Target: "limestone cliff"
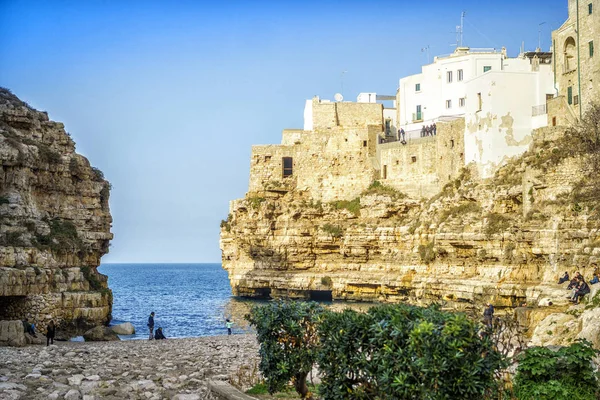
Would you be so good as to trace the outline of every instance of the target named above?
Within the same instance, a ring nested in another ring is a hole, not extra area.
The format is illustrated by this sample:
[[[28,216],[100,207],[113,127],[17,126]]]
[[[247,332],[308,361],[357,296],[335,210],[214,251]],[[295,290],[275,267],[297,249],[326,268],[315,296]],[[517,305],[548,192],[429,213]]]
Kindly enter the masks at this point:
[[[108,201],[110,188],[101,171],[91,166],[87,159],[75,152],[75,143],[65,131],[63,124],[50,121],[46,113],[34,110],[7,90],[0,87],[0,320],[28,318],[39,326],[44,326],[52,318],[58,323],[59,332],[78,333],[87,327],[109,322],[112,305],[112,294],[107,285],[107,278],[97,272],[101,257],[108,252],[111,223]]]
[[[565,311],[568,306],[567,291],[555,283],[562,272],[579,270],[590,279],[593,265],[600,255],[600,222],[591,208],[580,203],[573,196],[587,170],[584,158],[552,157],[561,152],[554,140],[563,135],[567,128],[549,127],[537,131],[529,151],[501,168],[493,179],[482,181],[472,177],[468,169],[464,169],[460,177],[446,185],[443,191],[431,199],[412,199],[384,186],[374,185],[355,200],[323,203],[312,200],[301,190],[269,190],[231,202],[229,218],[221,224],[222,266],[228,271],[233,293],[240,296],[261,297],[326,298],[425,304],[434,301],[445,301],[458,307],[476,307],[490,300],[498,307],[516,307],[524,302],[537,306],[554,305],[527,315],[533,325],[549,313]]]

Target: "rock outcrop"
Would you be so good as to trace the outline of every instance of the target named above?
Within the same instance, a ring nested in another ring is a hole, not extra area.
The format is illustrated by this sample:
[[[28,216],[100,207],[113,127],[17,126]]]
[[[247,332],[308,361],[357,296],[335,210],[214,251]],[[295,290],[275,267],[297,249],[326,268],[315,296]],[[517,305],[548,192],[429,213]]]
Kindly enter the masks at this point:
[[[466,167],[459,178],[447,184],[442,192],[430,199],[411,199],[389,188],[375,184],[356,200],[321,203],[310,198],[301,190],[266,190],[261,193],[251,192],[243,199],[231,201],[229,218],[221,223],[222,265],[228,272],[234,295],[253,297],[277,297],[404,302],[423,304],[441,301],[458,308],[477,308],[490,300],[497,308],[512,308],[525,303],[536,308],[529,315],[532,327],[548,315],[549,306],[560,314],[570,307],[567,290],[555,283],[564,271],[579,271],[589,278],[600,254],[600,223],[597,213],[580,203],[574,194],[583,185],[587,172],[584,157],[553,157],[561,152],[554,141],[565,133],[565,127],[548,127],[536,131],[529,151],[500,168],[493,179],[479,181]],[[575,336],[584,328],[579,324]]]
[[[26,317],[41,331],[52,318],[58,324],[58,335],[75,334],[109,321],[112,307],[112,294],[107,285],[107,278],[96,270],[102,256],[108,251],[112,222],[108,202],[110,188],[101,171],[91,166],[87,159],[75,152],[75,143],[65,131],[63,124],[49,120],[46,113],[34,110],[6,89],[0,89],[0,320],[19,320]]]

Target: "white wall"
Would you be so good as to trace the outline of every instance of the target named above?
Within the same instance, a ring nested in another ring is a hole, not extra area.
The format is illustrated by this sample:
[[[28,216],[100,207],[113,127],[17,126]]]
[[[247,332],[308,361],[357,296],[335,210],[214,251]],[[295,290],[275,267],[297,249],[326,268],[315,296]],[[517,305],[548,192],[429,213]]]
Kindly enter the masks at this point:
[[[491,71],[466,82],[465,149],[465,164],[473,161],[477,164],[482,177],[489,177],[495,172],[496,168],[510,157],[521,154],[526,151],[532,139],[532,130],[546,125],[545,115],[533,118],[531,108],[545,103],[545,94],[553,92],[553,80],[550,65],[540,65],[540,72],[521,72]],[[481,93],[481,110],[479,110],[478,93]]]
[[[313,129],[313,105],[312,100],[306,100],[305,104],[304,113],[304,130],[307,131],[312,131]]]

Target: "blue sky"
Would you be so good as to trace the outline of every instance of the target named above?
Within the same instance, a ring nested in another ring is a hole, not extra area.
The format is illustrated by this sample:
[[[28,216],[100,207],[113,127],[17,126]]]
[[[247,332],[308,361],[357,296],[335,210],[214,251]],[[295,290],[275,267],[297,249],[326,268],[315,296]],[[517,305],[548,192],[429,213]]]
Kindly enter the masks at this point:
[[[113,186],[110,200],[115,238],[103,262],[220,262],[219,221],[227,217],[229,200],[243,197],[247,189],[251,145],[279,143],[282,128],[302,128],[304,100],[317,95],[328,99],[341,90],[341,74],[344,70],[344,96],[352,101],[360,91],[394,95],[399,77],[417,73],[427,57],[420,49],[429,45],[431,55],[452,53],[461,11],[466,11],[464,44],[473,47],[507,47],[510,56],[516,56],[523,40],[527,51],[536,48],[541,22],[542,48],[550,48],[550,33],[567,19],[567,0],[502,1],[492,2],[467,0],[407,2],[403,1],[176,1],[20,1],[0,0],[0,84],[36,108],[48,111],[51,119],[63,122],[77,144],[77,151],[88,157],[93,165],[102,169]]]

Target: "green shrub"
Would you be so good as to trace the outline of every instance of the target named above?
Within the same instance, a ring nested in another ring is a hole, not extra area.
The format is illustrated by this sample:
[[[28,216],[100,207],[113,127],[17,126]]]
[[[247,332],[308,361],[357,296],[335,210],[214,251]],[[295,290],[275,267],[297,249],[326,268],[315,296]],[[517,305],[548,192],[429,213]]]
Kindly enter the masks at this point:
[[[221,220],[220,227],[221,228],[225,228],[226,231],[229,232],[231,231],[231,222],[230,222],[232,219],[233,218],[231,213],[229,213],[227,219],[225,220]]]
[[[382,195],[386,195],[391,196],[394,200],[402,199],[408,197],[407,195],[391,187],[384,185],[380,182],[376,180],[376,181],[372,182],[370,186],[363,192],[363,195],[377,194]]]
[[[88,266],[81,266],[80,269],[85,278],[89,283],[90,289],[96,291],[100,291],[104,289],[96,271]]]
[[[598,378],[594,371],[592,360],[599,352],[592,347],[591,343],[584,340],[579,340],[569,346],[560,348],[557,352],[543,347],[533,347],[528,349],[518,357],[519,363],[515,380],[515,393],[519,400],[589,400],[598,399],[600,395],[600,386]]]
[[[78,235],[77,229],[71,221],[59,219],[54,219],[48,222],[50,233],[47,235],[36,234],[36,244],[38,248],[44,249],[48,248],[54,251],[60,252],[73,251],[77,252],[83,249],[84,245]]]
[[[331,277],[327,276],[325,276],[321,278],[321,284],[325,286],[330,287],[332,286],[332,281]]]
[[[11,203],[10,202],[8,198],[9,197],[4,196],[0,196],[0,205],[7,204]]]
[[[37,144],[38,150],[39,148],[39,153],[40,161],[50,164],[56,164],[60,163],[62,159],[60,154],[55,151],[51,150],[47,145],[41,144]]]
[[[328,224],[324,224],[326,225],[321,226],[321,230],[331,235],[332,237],[337,238],[341,237],[343,232],[340,226],[336,225]]]
[[[6,232],[2,241],[4,245],[14,247],[22,247],[26,246],[26,242],[22,239],[22,232],[10,231],[12,232]]]
[[[367,313],[346,310],[340,313],[327,312],[318,328],[322,348],[319,354],[319,366],[322,376],[319,393],[326,399],[482,399],[495,388],[494,372],[502,366],[502,358],[488,339],[479,339],[478,326],[463,314],[454,314],[441,311],[438,306],[423,308],[407,305],[384,305],[371,308]]]
[[[331,205],[336,209],[346,209],[351,212],[354,216],[359,217],[360,215],[360,197],[358,197],[350,201],[344,200],[343,200],[332,202]]]
[[[491,236],[494,234],[500,233],[508,229],[511,225],[511,220],[503,215],[496,213],[490,213],[485,216],[487,221],[484,232],[487,236]]]
[[[443,222],[447,220],[447,219],[451,217],[460,216],[472,213],[477,213],[481,212],[482,208],[477,202],[471,201],[463,202],[461,204],[444,209],[442,211],[439,217],[439,222]]]
[[[104,174],[100,169],[93,167],[92,168],[93,179],[94,181],[103,182],[105,179]]]
[[[436,252],[434,250],[434,243],[432,242],[428,242],[427,244],[423,245],[419,245],[418,250],[421,260],[423,263],[428,264],[435,260],[436,256]]]
[[[261,359],[259,367],[264,378],[269,394],[282,390],[291,381],[302,398],[313,398],[306,383],[306,378],[316,361],[319,348],[319,338],[317,332],[317,326],[324,311],[322,307],[316,303],[274,301],[266,306],[253,306],[247,318],[256,329],[258,341],[260,345],[259,355]]]
[[[256,209],[260,207],[260,205],[267,200],[263,197],[253,196],[255,197],[251,197],[247,198],[248,203],[250,204],[251,208]]]

